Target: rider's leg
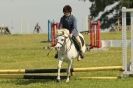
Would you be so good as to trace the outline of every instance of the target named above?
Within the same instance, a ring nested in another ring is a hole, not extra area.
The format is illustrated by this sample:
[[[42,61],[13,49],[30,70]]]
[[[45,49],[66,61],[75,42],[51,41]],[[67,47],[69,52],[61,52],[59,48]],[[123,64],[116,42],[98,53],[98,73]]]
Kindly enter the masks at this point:
[[[79,54],[81,58],[85,58],[84,57],[82,50],[82,46],[81,41],[79,35],[77,36],[75,36],[77,44],[78,44],[79,48]]]

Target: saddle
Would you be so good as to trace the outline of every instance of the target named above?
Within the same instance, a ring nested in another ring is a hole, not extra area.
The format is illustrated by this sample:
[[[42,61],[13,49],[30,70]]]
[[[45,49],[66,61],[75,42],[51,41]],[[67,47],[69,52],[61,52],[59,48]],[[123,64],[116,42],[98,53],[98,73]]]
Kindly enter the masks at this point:
[[[78,52],[80,50],[80,46],[77,41],[75,37],[76,36],[72,36],[72,38],[71,39],[74,44],[75,47]],[[82,47],[83,46],[85,42],[84,41],[82,37],[80,36],[79,36],[81,43]]]

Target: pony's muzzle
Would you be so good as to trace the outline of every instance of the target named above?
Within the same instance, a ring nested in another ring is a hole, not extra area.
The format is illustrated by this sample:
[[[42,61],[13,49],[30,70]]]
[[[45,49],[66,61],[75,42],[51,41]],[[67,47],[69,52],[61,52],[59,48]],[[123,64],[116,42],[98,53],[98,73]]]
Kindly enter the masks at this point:
[[[56,50],[60,50],[61,47],[57,45],[55,47]]]
[[[60,47],[55,47],[56,50],[60,50]]]

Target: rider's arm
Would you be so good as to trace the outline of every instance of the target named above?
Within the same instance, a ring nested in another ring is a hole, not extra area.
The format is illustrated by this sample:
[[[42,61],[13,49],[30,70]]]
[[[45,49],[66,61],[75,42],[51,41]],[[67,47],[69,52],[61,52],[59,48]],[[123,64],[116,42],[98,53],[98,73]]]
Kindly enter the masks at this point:
[[[75,36],[76,35],[78,34],[77,25],[77,21],[75,17],[73,16],[72,22],[73,22],[71,33],[71,34]]]
[[[59,29],[63,28],[63,24],[62,26],[63,22],[63,18],[61,17],[59,25]]]
[[[73,27],[72,31],[75,30],[77,30],[77,20],[73,15]]]

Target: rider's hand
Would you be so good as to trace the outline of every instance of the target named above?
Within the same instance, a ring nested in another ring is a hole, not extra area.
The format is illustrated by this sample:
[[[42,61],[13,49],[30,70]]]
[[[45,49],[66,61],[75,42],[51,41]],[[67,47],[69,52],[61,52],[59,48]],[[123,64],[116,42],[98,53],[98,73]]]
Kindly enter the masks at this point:
[[[72,36],[72,34],[69,34],[70,39]]]

